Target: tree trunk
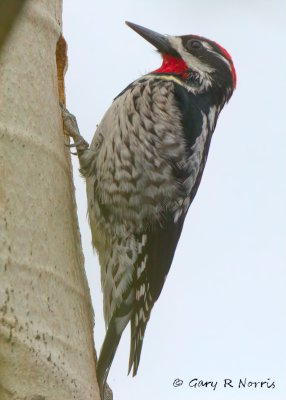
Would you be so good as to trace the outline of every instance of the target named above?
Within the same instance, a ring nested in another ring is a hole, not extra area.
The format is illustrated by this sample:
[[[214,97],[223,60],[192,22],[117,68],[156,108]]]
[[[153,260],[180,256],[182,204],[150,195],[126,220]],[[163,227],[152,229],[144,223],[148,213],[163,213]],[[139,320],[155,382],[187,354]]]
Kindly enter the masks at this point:
[[[0,51],[8,36],[12,28],[26,1],[27,0],[0,0]]]
[[[59,103],[59,96],[63,101],[63,86],[58,92],[58,76],[61,84],[61,74],[64,67],[64,41],[60,37],[62,0],[28,0],[2,50],[0,58],[0,399],[52,400],[99,400],[95,368],[95,356],[93,338],[93,316],[89,291],[84,270],[84,264],[77,221],[69,152],[65,147]]]

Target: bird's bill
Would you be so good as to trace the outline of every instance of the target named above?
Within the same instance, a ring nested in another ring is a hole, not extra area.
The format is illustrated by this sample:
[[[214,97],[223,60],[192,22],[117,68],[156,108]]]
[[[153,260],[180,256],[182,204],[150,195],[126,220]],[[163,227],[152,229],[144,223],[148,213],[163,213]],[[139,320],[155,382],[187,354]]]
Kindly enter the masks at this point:
[[[133,23],[126,21],[126,24],[141,36],[157,48],[160,53],[170,54],[174,51],[173,50],[169,42],[167,37],[163,35],[149,29]]]

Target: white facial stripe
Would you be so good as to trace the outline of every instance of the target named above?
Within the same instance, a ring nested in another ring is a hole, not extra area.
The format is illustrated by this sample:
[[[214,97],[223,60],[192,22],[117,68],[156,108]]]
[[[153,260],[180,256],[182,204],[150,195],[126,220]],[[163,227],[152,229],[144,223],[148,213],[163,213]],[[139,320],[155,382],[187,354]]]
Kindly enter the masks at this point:
[[[227,64],[230,69],[231,69],[230,62],[222,55],[214,50],[208,42],[203,41],[201,42],[204,47],[210,52],[219,58]]]
[[[215,71],[214,70],[211,66],[210,66],[202,62],[196,57],[185,50],[182,43],[182,39],[178,37],[168,36],[168,39],[173,48],[178,52],[186,63],[188,67],[198,72],[203,75],[209,74]]]

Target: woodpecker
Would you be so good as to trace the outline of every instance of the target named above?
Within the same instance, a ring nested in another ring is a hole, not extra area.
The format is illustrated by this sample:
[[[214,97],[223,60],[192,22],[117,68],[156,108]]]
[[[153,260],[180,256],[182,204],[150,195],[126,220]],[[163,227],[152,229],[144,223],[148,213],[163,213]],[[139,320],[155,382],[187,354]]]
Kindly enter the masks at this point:
[[[79,133],[75,118],[64,109],[63,116],[65,133],[72,137],[79,157],[80,170],[86,181],[89,220],[92,234],[92,243],[98,254],[101,270],[101,281],[104,304],[104,315],[107,330],[98,361],[97,375],[102,400],[107,376],[123,331],[129,322],[131,327],[131,342],[128,374],[132,369],[133,377],[137,373],[145,330],[153,307],[160,294],[172,262],[188,209],[197,192],[206,162],[213,132],[220,112],[232,95],[236,85],[236,72],[230,55],[225,49],[215,42],[200,36],[193,35],[175,36],[163,35],[133,23],[125,23],[154,46],[162,56],[162,66],[134,81],[117,96],[99,124],[90,146]]]

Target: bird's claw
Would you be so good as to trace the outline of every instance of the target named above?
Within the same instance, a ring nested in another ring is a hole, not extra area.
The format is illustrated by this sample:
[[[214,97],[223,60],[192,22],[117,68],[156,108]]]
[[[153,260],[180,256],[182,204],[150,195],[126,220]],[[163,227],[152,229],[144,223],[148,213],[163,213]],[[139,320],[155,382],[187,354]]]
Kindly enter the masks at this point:
[[[74,143],[70,144],[66,144],[66,146],[70,148],[75,147],[76,147],[78,151],[83,151],[85,150],[90,146],[80,134],[79,130],[75,116],[70,113],[61,102],[60,105],[62,113],[64,132],[65,135],[70,137],[73,139]],[[79,153],[74,153],[77,154]]]

